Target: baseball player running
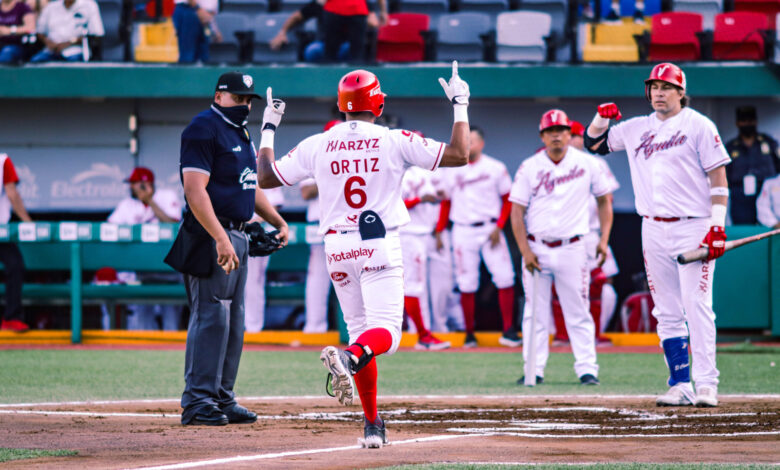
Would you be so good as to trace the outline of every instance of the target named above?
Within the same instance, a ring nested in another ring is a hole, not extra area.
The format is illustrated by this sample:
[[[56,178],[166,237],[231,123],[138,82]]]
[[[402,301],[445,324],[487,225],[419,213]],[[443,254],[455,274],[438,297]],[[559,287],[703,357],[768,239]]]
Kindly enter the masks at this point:
[[[601,235],[596,250],[601,265],[604,261],[613,217],[610,195],[612,188],[598,162],[589,155],[568,145],[571,137],[570,122],[562,110],[554,109],[542,114],[539,130],[545,148],[523,162],[517,171],[509,198],[512,203],[512,228],[522,256],[524,268],[522,278],[527,300],[524,308],[523,331],[525,335],[534,335],[534,350],[529,349],[527,340],[523,347],[524,360],[528,361],[531,354],[536,358],[536,383],[542,383],[549,352],[549,327],[552,281],[556,286],[575,359],[574,369],[582,385],[599,385],[595,345],[595,326],[588,310],[588,288],[590,279],[584,235],[589,233],[587,208],[590,194],[597,197]],[[533,281],[534,271],[539,271],[537,283]],[[532,316],[536,316],[535,327],[532,332]],[[517,383],[524,384],[524,376]]]
[[[402,182],[402,196],[411,220],[409,224],[403,226],[400,231],[403,248],[404,278],[404,304],[406,313],[414,324],[418,334],[418,342],[414,348],[425,350],[439,350],[449,348],[451,343],[436,338],[426,326],[423,319],[421,298],[428,304],[426,283],[428,279],[428,253],[433,250],[435,241],[433,235],[439,214],[439,201],[431,177],[431,172],[418,167],[410,167],[404,175]]]
[[[655,306],[653,313],[658,321],[658,332],[670,374],[668,382],[670,389],[656,400],[657,406],[717,406],[718,370],[716,366],[716,339],[715,316],[712,307],[712,293],[715,259],[723,254],[726,237],[724,227],[729,195],[725,167],[730,160],[715,126],[711,120],[687,106],[685,73],[671,62],[654,66],[645,84],[645,95],[654,110],[651,114],[634,118],[609,128],[609,119],[621,119],[621,113],[615,103],[602,104],[587,131],[584,144],[592,152],[602,154],[623,150],[627,151],[638,214],[643,217],[642,243],[648,282]],[[701,245],[709,248],[708,259],[679,266],[674,257]],[[696,384],[696,394],[692,388],[688,352],[689,336],[693,357],[693,378]]]
[[[479,285],[480,258],[484,260],[498,291],[499,305],[503,323],[503,333],[499,340],[500,344],[511,347],[518,347],[521,343],[513,323],[515,294],[514,290],[515,274],[503,229],[509,217],[511,205],[507,200],[512,182],[506,167],[502,162],[482,153],[484,146],[484,132],[476,126],[471,126],[471,143],[468,166],[446,171],[443,183],[450,199],[443,202],[445,212],[453,223],[452,237],[456,270],[456,281],[460,291],[466,329],[465,347],[476,347],[475,326],[476,291]]]
[[[274,161],[273,138],[285,106],[280,100],[273,101],[268,88],[268,106],[265,111],[259,163],[260,184],[266,188],[294,184],[308,177],[314,177],[320,192],[320,232],[324,237],[328,269],[343,312],[350,338],[350,346],[344,350],[331,346],[324,348],[320,357],[332,377],[329,382],[335,397],[343,404],[351,406],[356,383],[364,413],[364,447],[378,448],[387,442],[384,422],[377,414],[377,366],[374,357],[395,352],[400,342],[404,303],[402,250],[398,228],[409,222],[409,215],[401,197],[401,183],[404,172],[413,165],[433,171],[440,166],[466,165],[469,145],[468,115],[469,86],[458,76],[457,62],[453,62],[452,75],[449,81],[439,80],[454,108],[454,121],[450,144],[446,145],[404,130],[391,130],[373,123],[383,112],[385,95],[376,76],[366,70],[355,70],[342,77],[338,86],[338,108],[346,114],[347,121],[304,140],[280,160]]]

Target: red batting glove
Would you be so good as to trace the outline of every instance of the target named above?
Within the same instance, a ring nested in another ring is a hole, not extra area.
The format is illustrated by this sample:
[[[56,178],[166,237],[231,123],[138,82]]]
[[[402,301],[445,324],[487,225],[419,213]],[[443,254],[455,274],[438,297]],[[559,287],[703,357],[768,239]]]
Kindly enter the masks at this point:
[[[602,118],[619,120],[623,117],[618,107],[615,103],[609,102],[611,103],[604,103],[598,106],[597,111]]]
[[[717,258],[723,255],[725,251],[725,243],[727,238],[724,227],[718,226],[712,226],[702,242],[701,246],[705,246],[709,248],[707,259],[709,261]]]

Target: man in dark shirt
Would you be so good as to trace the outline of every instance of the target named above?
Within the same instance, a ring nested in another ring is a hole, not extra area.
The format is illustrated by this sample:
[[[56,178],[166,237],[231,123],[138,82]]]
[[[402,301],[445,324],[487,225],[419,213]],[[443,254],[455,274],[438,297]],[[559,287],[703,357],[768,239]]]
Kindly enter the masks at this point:
[[[736,108],[736,124],[739,131],[739,135],[725,144],[732,161],[726,168],[731,196],[730,200],[731,204],[730,215],[733,224],[744,224],[751,225],[758,224],[756,208],[756,201],[762,187],[764,180],[772,177],[780,172],[780,155],[777,142],[771,136],[757,132],[757,114],[754,106],[744,106]]]
[[[260,98],[254,92],[252,76],[230,71],[219,78],[212,107],[196,116],[182,134],[180,168],[187,206],[180,234],[188,248],[179,253],[179,261],[191,263],[184,271],[191,314],[187,338],[185,364],[185,388],[182,398],[182,424],[211,425],[256,422],[257,415],[236,403],[233,391],[243,345],[244,325],[244,291],[247,271],[248,245],[246,234],[242,230],[255,211],[278,230],[283,246],[287,242],[288,226],[257,186],[256,151],[246,126],[252,98]],[[169,258],[177,247],[175,243]]]

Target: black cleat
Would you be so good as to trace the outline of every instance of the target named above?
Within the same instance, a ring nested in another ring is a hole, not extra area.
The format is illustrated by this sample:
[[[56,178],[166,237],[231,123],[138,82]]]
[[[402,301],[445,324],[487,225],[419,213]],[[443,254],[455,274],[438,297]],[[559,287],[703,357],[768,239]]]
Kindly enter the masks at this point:
[[[364,439],[360,443],[363,448],[381,448],[383,445],[388,443],[385,424],[383,420],[377,416],[376,423],[369,423],[367,419],[364,416]]]
[[[589,386],[600,385],[600,381],[594,375],[590,374],[585,374],[579,378],[580,380],[580,384],[583,385]]]

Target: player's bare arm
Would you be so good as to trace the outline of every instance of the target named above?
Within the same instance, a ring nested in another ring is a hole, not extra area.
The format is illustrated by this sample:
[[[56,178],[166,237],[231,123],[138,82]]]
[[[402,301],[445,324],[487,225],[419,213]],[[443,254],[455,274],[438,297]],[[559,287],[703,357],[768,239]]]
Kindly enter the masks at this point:
[[[261,129],[261,139],[260,150],[258,160],[258,186],[264,189],[268,189],[282,186],[282,183],[273,172],[272,167],[275,157],[273,148],[275,132],[281,120],[286,104],[281,100],[272,98],[272,87],[267,87],[267,102],[263,117],[263,123]]]
[[[599,224],[600,222],[601,237],[598,244],[596,253],[599,266],[602,266],[606,260],[608,253],[608,243],[613,221],[612,194],[608,194],[597,197]]]
[[[255,194],[255,212],[261,216],[266,221],[275,227],[279,232],[275,237],[280,240],[283,247],[287,245],[289,234],[289,229],[288,225],[280,215],[275,207],[271,204],[263,191],[259,188],[257,188]]]
[[[206,189],[209,179],[209,175],[197,172],[183,172],[183,185],[186,200],[193,214],[198,221],[216,242],[217,262],[227,274],[239,267],[239,260],[227,233],[218,220]]]
[[[156,190],[145,182],[141,182],[137,184],[137,190],[135,185],[130,185],[137,198],[151,208],[156,217],[160,222],[173,223],[178,222],[180,218],[174,218],[165,213],[154,200],[153,197]]]
[[[318,189],[316,184],[301,185],[301,195],[304,200],[308,201],[317,198],[319,194]]]
[[[17,183],[6,183],[4,187],[5,192],[11,204],[13,210],[22,222],[33,222],[25,207],[20,194],[17,189]]]
[[[454,112],[454,121],[450,143],[445,148],[439,167],[451,167],[464,166],[468,161],[468,154],[470,146],[470,130],[467,111],[469,102],[470,91],[467,83],[459,77],[457,60],[452,62],[452,74],[450,79],[447,83],[443,78],[439,78],[439,82],[444,90],[447,97],[453,104]]]
[[[512,229],[518,248],[521,253],[524,263],[524,267],[533,273],[536,270],[541,271],[540,265],[536,256],[531,249],[528,242],[526,225],[524,219],[528,207],[513,203],[512,206],[511,219]]]

